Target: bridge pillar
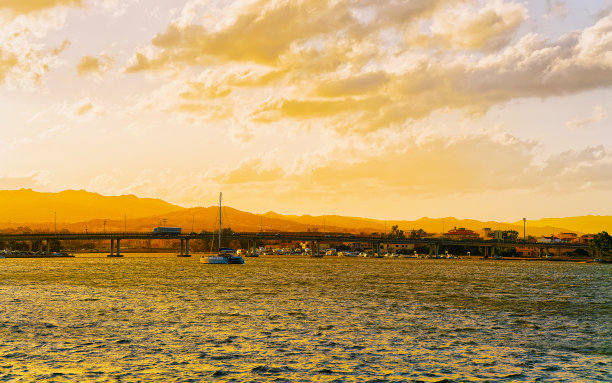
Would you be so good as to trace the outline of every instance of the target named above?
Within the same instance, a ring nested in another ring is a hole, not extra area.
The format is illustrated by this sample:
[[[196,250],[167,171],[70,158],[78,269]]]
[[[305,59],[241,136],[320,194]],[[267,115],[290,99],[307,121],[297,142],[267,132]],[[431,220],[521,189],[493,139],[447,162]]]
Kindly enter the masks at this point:
[[[491,255],[494,256],[495,254],[495,247],[492,246],[491,249]]]
[[[190,257],[189,250],[189,239],[185,239],[185,255],[186,257]]]
[[[433,254],[433,245],[429,245],[429,256],[432,256]]]
[[[379,243],[381,242],[377,243],[377,257],[381,257],[382,256],[381,253],[381,243]]]
[[[185,243],[184,239],[181,238],[180,243],[180,255],[181,257],[184,256],[184,249]]]
[[[319,257],[320,255],[320,243],[318,240],[316,243],[316,253],[317,251],[316,256]]]
[[[436,254],[436,258],[440,257],[439,256],[439,246],[440,245],[436,244],[435,252]]]
[[[46,241],[46,253],[49,254],[50,252],[50,241],[48,238]]]
[[[121,257],[120,250],[120,240],[121,239],[117,238],[116,249],[116,255],[117,257]]]
[[[253,254],[252,254],[254,257],[257,256],[257,249],[256,242],[254,239],[253,244],[253,249],[252,247]]]
[[[115,245],[114,239],[111,239],[110,255],[108,256],[114,256],[114,243]]]

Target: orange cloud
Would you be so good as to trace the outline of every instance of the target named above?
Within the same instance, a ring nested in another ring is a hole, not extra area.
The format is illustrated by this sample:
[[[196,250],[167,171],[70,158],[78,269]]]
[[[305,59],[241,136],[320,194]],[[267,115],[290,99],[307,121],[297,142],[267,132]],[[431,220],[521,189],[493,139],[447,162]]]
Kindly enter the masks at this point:
[[[0,0],[0,10],[7,10],[15,14],[26,14],[44,10],[60,6],[74,7],[83,5],[83,0]]]
[[[99,58],[91,56],[83,56],[79,61],[77,65],[77,71],[80,76],[93,75],[97,76],[101,76],[112,67],[114,60],[111,56],[103,55]]]
[[[533,34],[526,34],[513,43],[520,26],[528,19],[525,5],[507,1],[415,1],[405,2],[364,0],[360,2],[342,1],[261,1],[246,6],[222,9],[222,23],[208,23],[193,13],[174,22],[162,33],[153,38],[150,46],[136,52],[124,70],[130,72],[176,70],[188,67],[201,72],[193,78],[176,80],[183,83],[160,99],[162,109],[209,117],[240,115],[255,129],[277,121],[301,123],[312,121],[344,134],[364,134],[391,128],[400,129],[437,111],[460,110],[467,114],[483,114],[492,106],[518,98],[555,96],[576,93],[612,84],[612,54],[607,48],[612,41],[612,16],[603,17],[595,25],[551,41]],[[417,39],[409,39],[418,30]],[[223,109],[222,114],[210,112]]]

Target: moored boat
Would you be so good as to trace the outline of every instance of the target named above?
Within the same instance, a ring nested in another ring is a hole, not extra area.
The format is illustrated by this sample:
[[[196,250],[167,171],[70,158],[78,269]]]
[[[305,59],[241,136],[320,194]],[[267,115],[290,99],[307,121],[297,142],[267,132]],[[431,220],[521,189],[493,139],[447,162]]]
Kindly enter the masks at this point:
[[[221,247],[222,218],[222,193],[220,193],[219,200],[219,220],[218,243],[219,249],[218,253],[214,254],[203,254],[200,258],[200,262],[204,263],[213,264],[245,264],[244,259],[241,255],[235,254],[234,249],[230,248],[225,248]]]

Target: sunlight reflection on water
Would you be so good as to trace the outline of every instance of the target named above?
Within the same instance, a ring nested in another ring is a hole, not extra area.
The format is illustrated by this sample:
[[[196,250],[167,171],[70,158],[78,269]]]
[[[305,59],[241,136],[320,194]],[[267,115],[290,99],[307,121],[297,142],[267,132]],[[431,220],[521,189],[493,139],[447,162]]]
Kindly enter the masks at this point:
[[[120,259],[77,257],[73,259],[2,259],[0,263],[0,299],[3,317],[0,326],[0,380],[5,381],[220,381],[288,382],[415,381],[574,381],[607,382],[612,380],[612,269],[610,265],[531,262],[322,258],[248,258],[246,266],[201,265],[197,258],[130,256]]]

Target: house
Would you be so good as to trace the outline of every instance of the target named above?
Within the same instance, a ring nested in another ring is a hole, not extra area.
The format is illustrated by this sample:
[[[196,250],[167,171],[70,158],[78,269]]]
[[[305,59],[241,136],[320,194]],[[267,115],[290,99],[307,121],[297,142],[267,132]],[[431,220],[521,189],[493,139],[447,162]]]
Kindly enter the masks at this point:
[[[516,250],[517,256],[522,257],[537,257],[539,254],[539,249],[531,247],[525,247],[516,247]]]
[[[454,240],[459,240],[472,239],[472,240],[481,238],[480,237],[480,235],[474,231],[463,228],[455,228],[451,230],[444,234],[444,237]]]
[[[537,241],[539,243],[561,243],[562,241],[558,238],[554,236],[550,235],[552,236],[543,236],[538,238]]]
[[[569,233],[560,233],[559,232],[558,237],[562,242],[573,243],[578,242],[578,238],[577,234],[567,232]]]

